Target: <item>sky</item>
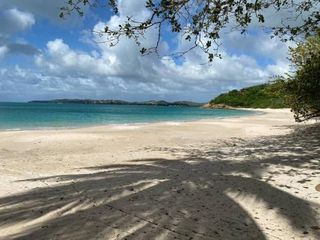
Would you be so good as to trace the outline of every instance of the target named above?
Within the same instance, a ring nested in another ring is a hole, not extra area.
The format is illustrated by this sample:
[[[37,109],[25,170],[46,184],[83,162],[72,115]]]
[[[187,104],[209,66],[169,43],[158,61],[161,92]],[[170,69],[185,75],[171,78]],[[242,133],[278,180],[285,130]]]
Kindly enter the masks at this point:
[[[183,100],[206,102],[222,92],[267,82],[275,76],[289,71],[290,67],[287,57],[288,43],[284,43],[260,30],[252,31],[244,36],[237,32],[229,31],[222,36],[220,52],[223,59],[217,59],[211,64],[204,64],[207,60],[207,55],[197,48],[178,60],[166,57],[159,57],[154,54],[141,56],[138,48],[131,40],[123,39],[114,48],[105,43],[103,38],[94,33],[103,29],[105,25],[116,26],[124,20],[127,15],[145,17],[148,13],[144,7],[145,0],[119,0],[119,15],[113,15],[109,8],[88,9],[84,18],[79,17],[75,14],[63,19],[59,18],[60,7],[64,5],[64,0],[47,1],[39,0],[0,0],[0,101],[19,101],[42,100],[65,98],[118,99],[131,101],[156,100],[166,100],[170,101]],[[162,49],[178,50],[186,46],[181,37],[166,33],[161,40]],[[148,46],[154,43],[156,35],[152,31],[148,33],[142,43]]]

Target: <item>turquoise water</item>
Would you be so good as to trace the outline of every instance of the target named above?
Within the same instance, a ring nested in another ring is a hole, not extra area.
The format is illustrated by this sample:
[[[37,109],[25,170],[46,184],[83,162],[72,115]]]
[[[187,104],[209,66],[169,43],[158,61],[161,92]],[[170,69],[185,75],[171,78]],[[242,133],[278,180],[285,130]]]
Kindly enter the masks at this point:
[[[241,116],[255,113],[251,111],[235,110],[222,110],[218,109],[212,110],[193,107],[169,106],[171,107],[161,106],[123,105],[96,105],[74,104],[32,103],[0,103],[0,129],[27,129],[48,128],[71,127],[78,127],[108,124],[118,124],[141,123],[167,121],[184,121],[202,119],[206,119]]]

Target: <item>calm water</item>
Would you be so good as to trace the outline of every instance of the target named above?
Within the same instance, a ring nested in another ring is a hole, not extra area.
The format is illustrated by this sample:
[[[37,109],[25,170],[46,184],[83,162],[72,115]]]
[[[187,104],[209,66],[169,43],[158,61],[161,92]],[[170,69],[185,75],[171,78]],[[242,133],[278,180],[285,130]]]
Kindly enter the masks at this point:
[[[254,113],[250,111],[234,110],[210,110],[193,107],[178,107],[150,106],[118,105],[95,105],[71,104],[17,103],[0,103],[0,129],[26,129],[47,128],[70,127],[76,127],[97,125],[106,124],[117,124],[140,123],[166,121],[185,121],[190,120],[240,116]]]

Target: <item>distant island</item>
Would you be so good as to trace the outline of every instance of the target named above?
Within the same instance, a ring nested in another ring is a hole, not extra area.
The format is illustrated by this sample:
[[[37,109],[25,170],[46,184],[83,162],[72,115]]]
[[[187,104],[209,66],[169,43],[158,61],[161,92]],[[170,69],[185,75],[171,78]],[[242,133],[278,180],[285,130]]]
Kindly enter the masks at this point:
[[[223,108],[227,109],[236,108],[287,108],[289,107],[286,101],[286,96],[281,93],[281,87],[279,82],[273,82],[275,83],[270,83],[258,85],[246,88],[239,90],[234,90],[221,94],[212,100],[207,104],[203,106],[206,108]]]
[[[82,99],[56,99],[54,100],[36,100],[28,102],[30,103],[45,103],[66,104],[86,104],[107,105],[142,105],[163,106],[180,106],[195,107],[199,107],[203,105],[203,103],[198,103],[190,101],[181,101],[169,102],[161,100],[160,101],[154,100],[138,102],[132,102],[120,100],[102,100]]]

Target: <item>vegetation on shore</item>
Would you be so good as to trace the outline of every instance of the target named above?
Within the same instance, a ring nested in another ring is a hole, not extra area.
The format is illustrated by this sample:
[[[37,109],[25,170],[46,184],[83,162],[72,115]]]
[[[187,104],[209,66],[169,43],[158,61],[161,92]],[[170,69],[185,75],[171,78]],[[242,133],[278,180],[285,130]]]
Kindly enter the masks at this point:
[[[314,118],[320,118],[320,28],[317,34],[308,37],[304,43],[300,43],[296,48],[290,48],[291,61],[296,70],[295,73],[282,78],[283,90],[287,97],[287,100],[294,114],[295,119],[299,122]]]
[[[250,108],[284,108],[289,106],[283,94],[282,93],[281,88],[282,84],[279,82],[272,82],[274,83],[263,84],[246,88],[239,90],[233,90],[222,94],[210,101],[209,105],[213,107],[217,106],[219,109],[219,106],[239,107]]]
[[[82,99],[56,99],[54,100],[36,100],[29,102],[32,103],[45,103],[66,104],[88,104],[109,105],[142,105],[163,106],[180,106],[195,107],[199,107],[203,104],[189,101],[181,101],[169,102],[161,100],[157,101],[157,100],[144,101],[140,102],[132,102],[120,100],[102,100]]]

